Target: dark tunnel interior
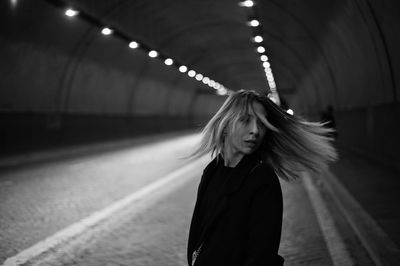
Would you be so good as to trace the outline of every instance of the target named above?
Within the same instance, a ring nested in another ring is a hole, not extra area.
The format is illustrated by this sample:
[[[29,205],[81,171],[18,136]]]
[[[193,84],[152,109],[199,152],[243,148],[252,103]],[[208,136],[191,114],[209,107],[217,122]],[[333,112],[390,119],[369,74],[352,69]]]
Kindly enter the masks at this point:
[[[249,89],[264,93],[273,92],[281,101],[283,107],[292,109],[294,113],[315,121],[320,120],[320,114],[329,105],[333,107],[338,133],[338,145],[399,169],[400,129],[400,53],[398,49],[400,42],[400,3],[395,0],[280,1],[276,0],[259,1],[251,8],[240,6],[237,1],[225,0],[213,1],[111,0],[44,0],[38,1],[15,0],[0,2],[0,72],[0,97],[1,157],[33,150],[132,137],[160,132],[200,129],[226,98],[226,92]],[[274,80],[268,80],[260,55],[267,55]],[[201,75],[192,77],[178,71],[181,64]],[[80,12],[76,17],[65,16],[66,8],[74,8]],[[114,32],[107,36],[100,33],[103,27],[110,27]],[[133,50],[127,46],[133,40],[140,46]],[[148,56],[150,49],[160,54],[155,59]],[[205,77],[215,81],[219,86],[211,86]],[[253,20],[259,21],[258,27],[248,25]],[[163,62],[168,58],[174,59],[171,66]],[[261,42],[254,41],[254,36],[261,36]],[[260,46],[265,47],[265,52],[256,51]]]

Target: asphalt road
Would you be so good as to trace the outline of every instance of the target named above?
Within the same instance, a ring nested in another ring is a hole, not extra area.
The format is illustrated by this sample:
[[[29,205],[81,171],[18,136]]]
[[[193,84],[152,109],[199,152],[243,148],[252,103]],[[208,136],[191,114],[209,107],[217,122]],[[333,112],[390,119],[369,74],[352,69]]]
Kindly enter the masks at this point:
[[[0,173],[0,261],[7,265],[141,265],[186,265],[186,244],[189,224],[195,200],[197,187],[201,173],[209,158],[190,160],[183,158],[190,153],[198,139],[196,134],[165,139],[160,139],[150,144],[125,147],[118,150],[25,166],[12,167]],[[339,213],[316,179],[305,174],[303,180],[289,183],[281,182],[284,196],[284,220],[280,253],[285,259],[285,265],[372,265],[368,257]]]

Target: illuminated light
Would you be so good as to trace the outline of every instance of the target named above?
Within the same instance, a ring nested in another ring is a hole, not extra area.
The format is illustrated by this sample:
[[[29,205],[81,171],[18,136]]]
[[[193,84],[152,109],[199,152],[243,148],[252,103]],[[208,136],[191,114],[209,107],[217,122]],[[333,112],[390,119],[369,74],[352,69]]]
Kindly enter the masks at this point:
[[[217,94],[222,95],[226,95],[227,94],[227,90],[224,88],[217,90]]]
[[[147,54],[151,57],[154,58],[158,56],[158,52],[154,50],[152,50]]]
[[[196,73],[194,70],[190,70],[189,72],[188,70],[188,76],[191,77],[195,77]]]
[[[266,61],[266,62],[263,63],[264,68],[270,68],[270,63]]]
[[[201,81],[203,79],[203,75],[199,73],[200,74],[196,74],[195,79],[199,81]]]
[[[214,87],[216,82],[214,80],[210,80],[208,85],[211,87]]]
[[[295,114],[294,113],[292,109],[288,109],[286,112],[291,115]]]
[[[204,84],[208,84],[210,81],[211,80],[207,77],[204,77],[202,80],[202,81]]]
[[[65,15],[71,17],[75,16],[79,14],[79,12],[73,9],[68,9],[65,11]]]
[[[271,94],[268,95],[268,96],[270,100],[271,100],[276,104],[278,104],[277,99]]]
[[[268,60],[268,57],[265,55],[261,55],[261,61],[262,61],[264,62]]]
[[[255,36],[254,39],[255,42],[260,43],[264,40],[263,39],[261,36]]]
[[[140,47],[139,46],[139,44],[137,42],[133,41],[129,43],[129,47],[133,49]]]
[[[259,26],[259,24],[260,24],[258,20],[251,20],[249,23],[250,26],[255,27]]]
[[[173,60],[170,58],[166,58],[168,59],[165,59],[164,63],[167,65],[172,65],[173,64]]]
[[[102,30],[102,34],[104,35],[108,35],[112,34],[113,30],[109,28],[105,27],[107,28],[103,28]]]
[[[218,83],[216,83],[214,87],[217,91],[218,90],[222,89],[222,85]]]
[[[252,7],[254,4],[254,2],[250,0],[245,0],[247,1],[239,2],[239,6],[246,7]]]
[[[257,46],[257,52],[260,53],[264,53],[265,52],[265,48],[263,46],[259,46],[258,48]]]
[[[183,65],[179,67],[179,71],[182,73],[185,73],[187,71],[187,67]]]
[[[274,79],[272,76],[268,76],[267,79],[270,83],[271,82],[275,80]]]
[[[17,6],[17,2],[19,1],[15,0],[11,0],[12,9],[13,8],[15,8]]]

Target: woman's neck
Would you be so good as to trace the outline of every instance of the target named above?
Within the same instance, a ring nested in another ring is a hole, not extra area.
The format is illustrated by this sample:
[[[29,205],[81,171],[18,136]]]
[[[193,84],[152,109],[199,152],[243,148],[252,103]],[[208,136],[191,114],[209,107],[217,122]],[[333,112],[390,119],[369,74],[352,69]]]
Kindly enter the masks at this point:
[[[235,167],[240,161],[244,156],[242,153],[238,153],[233,151],[228,147],[229,148],[224,148],[223,151],[224,166],[231,167]]]

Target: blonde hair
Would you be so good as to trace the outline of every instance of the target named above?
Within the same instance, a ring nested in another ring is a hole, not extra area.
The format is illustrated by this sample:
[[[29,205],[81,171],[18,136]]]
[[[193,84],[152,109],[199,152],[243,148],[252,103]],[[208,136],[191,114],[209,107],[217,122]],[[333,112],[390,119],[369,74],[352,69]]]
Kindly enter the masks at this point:
[[[225,138],[227,133],[236,123],[241,116],[248,113],[251,109],[254,112],[253,104],[257,102],[263,106],[266,112],[266,117],[260,114],[255,113],[267,130],[263,143],[259,150],[264,159],[269,163],[279,177],[287,181],[295,179],[299,177],[301,171],[308,171],[319,173],[327,167],[328,162],[333,161],[337,159],[337,154],[335,149],[332,145],[329,135],[333,129],[326,128],[323,123],[315,122],[309,122],[295,116],[289,115],[273,102],[265,95],[261,95],[254,91],[240,90],[230,95],[218,111],[209,121],[202,131],[202,137],[198,147],[192,155],[196,157],[210,152],[213,157],[222,152]]]

